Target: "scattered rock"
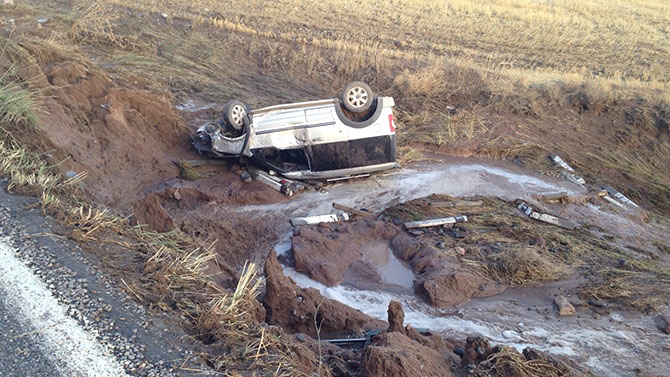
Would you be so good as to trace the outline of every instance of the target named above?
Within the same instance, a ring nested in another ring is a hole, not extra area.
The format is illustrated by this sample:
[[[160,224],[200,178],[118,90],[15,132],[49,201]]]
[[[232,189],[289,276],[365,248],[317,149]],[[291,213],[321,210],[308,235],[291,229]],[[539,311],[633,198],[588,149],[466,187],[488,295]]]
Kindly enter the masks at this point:
[[[464,354],[461,358],[461,364],[464,366],[470,365],[474,365],[484,360],[493,352],[491,346],[487,340],[480,336],[475,337],[468,337],[466,341],[466,345],[464,349]]]
[[[654,318],[654,322],[658,329],[666,334],[670,334],[670,315],[668,314],[662,314],[660,315],[659,315]]]
[[[167,19],[168,18],[168,14],[166,13],[161,13],[161,17],[164,19]]]
[[[462,247],[455,247],[454,250],[456,253],[462,256],[464,256],[466,254],[466,250]]]
[[[564,316],[573,315],[577,312],[576,311],[573,305],[569,302],[567,298],[563,296],[556,296],[553,301],[554,304],[558,311],[559,315]]]

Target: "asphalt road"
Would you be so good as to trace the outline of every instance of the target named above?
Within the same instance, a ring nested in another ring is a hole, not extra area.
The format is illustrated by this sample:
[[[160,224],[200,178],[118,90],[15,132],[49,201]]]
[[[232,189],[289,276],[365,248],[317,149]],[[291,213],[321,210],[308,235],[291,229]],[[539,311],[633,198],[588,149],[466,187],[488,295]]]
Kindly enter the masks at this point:
[[[7,377],[43,376],[92,377],[155,376],[190,376],[211,374],[195,354],[197,345],[179,326],[179,318],[168,314],[150,313],[118,287],[117,282],[98,268],[94,257],[79,248],[78,243],[52,233],[57,223],[41,214],[35,198],[7,194],[4,180],[0,185],[0,376]]]

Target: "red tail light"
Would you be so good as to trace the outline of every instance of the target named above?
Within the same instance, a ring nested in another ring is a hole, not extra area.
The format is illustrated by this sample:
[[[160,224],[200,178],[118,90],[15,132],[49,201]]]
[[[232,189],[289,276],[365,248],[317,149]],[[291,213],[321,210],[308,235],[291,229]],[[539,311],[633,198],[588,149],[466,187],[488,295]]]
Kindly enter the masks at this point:
[[[393,114],[389,114],[388,119],[389,119],[389,123],[390,131],[394,133],[396,130],[396,128],[394,124],[394,118]]]

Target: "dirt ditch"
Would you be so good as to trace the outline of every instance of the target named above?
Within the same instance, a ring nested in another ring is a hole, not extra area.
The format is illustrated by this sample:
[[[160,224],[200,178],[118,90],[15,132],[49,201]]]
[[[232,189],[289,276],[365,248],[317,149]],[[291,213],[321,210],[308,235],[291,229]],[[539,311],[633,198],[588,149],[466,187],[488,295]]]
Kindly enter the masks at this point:
[[[668,358],[667,336],[659,332],[648,314],[667,309],[668,275],[667,232],[662,225],[589,198],[587,190],[558,177],[541,176],[509,163],[462,159],[417,163],[363,180],[330,185],[321,191],[306,192],[290,200],[258,182],[244,183],[236,173],[239,165],[211,163],[198,168],[198,177],[185,177],[178,162],[199,157],[188,146],[190,130],[214,112],[210,107],[175,109],[171,96],[120,87],[103,74],[78,61],[29,43],[21,48],[34,59],[25,68],[44,91],[53,94],[44,99],[46,112],[35,127],[10,129],[12,136],[30,149],[50,151],[49,159],[65,174],[88,173],[78,187],[89,200],[164,235],[185,234],[200,248],[215,252],[205,266],[216,288],[205,286],[197,289],[214,289],[225,298],[236,289],[248,260],[264,266],[265,278],[258,298],[249,309],[262,340],[265,334],[288,334],[285,342],[274,346],[295,349],[306,369],[315,365],[311,360],[324,358],[336,376],[412,375],[422,367],[428,375],[503,375],[507,376],[588,374],[582,366],[602,375],[635,375],[635,368],[663,375],[670,372],[662,361]],[[210,364],[221,367],[237,349],[216,336],[215,306],[207,315],[187,309],[200,339],[220,355]],[[369,210],[374,218],[356,218],[351,222],[290,228],[289,217],[333,213],[332,202]],[[567,230],[536,222],[521,213],[512,202],[519,198],[542,210],[580,223],[579,230]],[[467,214],[469,222],[408,233],[402,222]],[[320,337],[370,335],[365,330],[387,330],[368,338],[366,346],[354,351],[313,340]],[[537,195],[558,191],[580,198],[577,203],[549,204],[538,201]],[[558,317],[552,303],[557,296],[565,296],[576,307],[574,316]],[[159,268],[137,258],[127,263],[134,272]],[[179,307],[174,294],[170,300],[156,304],[160,309]]]

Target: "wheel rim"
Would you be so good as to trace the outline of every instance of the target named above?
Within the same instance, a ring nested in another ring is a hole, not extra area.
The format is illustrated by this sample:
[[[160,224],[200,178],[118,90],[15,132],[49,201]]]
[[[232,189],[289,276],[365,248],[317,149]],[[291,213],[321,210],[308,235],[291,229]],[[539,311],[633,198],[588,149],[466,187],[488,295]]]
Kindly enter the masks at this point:
[[[366,105],[368,101],[368,93],[364,88],[360,87],[352,87],[347,94],[347,101],[352,107],[356,108],[360,108]]]
[[[232,108],[231,113],[231,119],[234,124],[238,126],[242,126],[243,124],[243,119],[246,114],[244,107],[240,105],[237,105]]]

